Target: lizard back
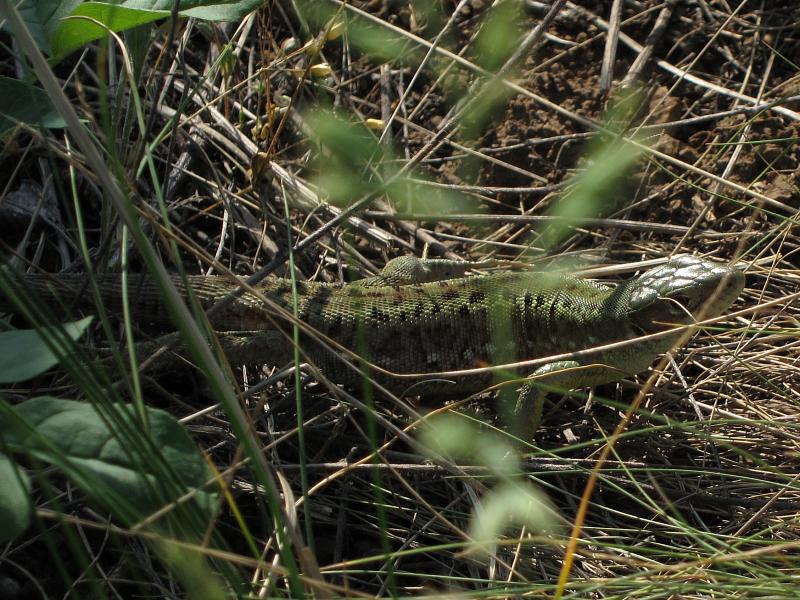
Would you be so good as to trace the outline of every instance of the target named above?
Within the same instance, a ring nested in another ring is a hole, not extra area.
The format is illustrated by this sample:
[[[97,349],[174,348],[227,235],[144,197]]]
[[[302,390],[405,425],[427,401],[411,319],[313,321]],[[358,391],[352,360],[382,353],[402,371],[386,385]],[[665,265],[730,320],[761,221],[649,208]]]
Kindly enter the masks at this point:
[[[362,375],[344,364],[345,355],[331,351],[318,341],[318,333],[364,358],[380,370],[402,375],[439,373],[502,364],[583,349],[633,336],[614,301],[613,289],[590,281],[550,273],[518,272],[464,277],[427,283],[364,288],[357,285],[296,282],[298,319],[305,325],[300,348],[336,382],[357,386]],[[209,319],[217,331],[244,332],[248,335],[280,328],[288,333],[291,323],[285,317],[292,312],[294,299],[290,280],[270,277],[255,287],[255,293],[245,292]],[[57,297],[65,304],[88,308],[92,298],[85,275],[61,274],[55,277],[46,275],[26,275],[29,288],[47,298]],[[148,275],[130,274],[127,281],[132,314],[137,321],[168,326],[171,318],[162,303],[160,291]],[[451,380],[441,376],[430,382],[425,377],[400,379],[378,375],[378,380],[397,391],[413,385],[423,394],[475,392],[490,384],[495,376],[485,373]],[[221,276],[188,276],[185,281],[177,276],[172,279],[182,296],[187,296],[187,283],[204,311],[238,289],[237,284]],[[120,275],[102,274],[95,277],[105,308],[114,313],[123,310]],[[289,336],[274,337],[270,357],[252,356],[252,362],[285,362],[291,359]]]

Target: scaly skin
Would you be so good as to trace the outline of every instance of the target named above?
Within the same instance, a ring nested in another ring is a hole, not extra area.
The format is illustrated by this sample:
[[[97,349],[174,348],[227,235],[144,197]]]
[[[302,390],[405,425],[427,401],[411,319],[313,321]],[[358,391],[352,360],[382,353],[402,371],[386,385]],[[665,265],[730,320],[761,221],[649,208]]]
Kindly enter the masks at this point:
[[[463,276],[469,264],[404,258],[391,261],[379,276],[346,285],[298,282],[298,315],[304,329],[300,345],[306,358],[316,363],[331,380],[354,387],[361,383],[361,373],[345,363],[345,348],[366,358],[376,372],[376,379],[394,392],[451,397],[478,392],[496,381],[496,374],[488,372],[447,377],[448,372],[564,354],[631,339],[692,321],[688,313],[717,316],[727,309],[743,289],[744,275],[739,269],[683,254],[616,287],[556,274],[524,272]],[[292,311],[292,290],[290,281],[271,277],[257,286],[255,294],[247,292],[210,318],[231,363],[287,363],[292,357],[289,339],[290,323],[285,317]],[[541,366],[532,375],[546,375],[548,384],[571,388],[611,382],[647,369],[654,359],[674,344],[679,333]],[[129,276],[129,292],[135,320],[169,326],[169,315],[161,303],[159,291],[146,276]],[[89,299],[85,276],[60,274],[56,276],[26,275],[28,288],[53,302],[56,295],[68,306],[78,296]],[[186,281],[205,310],[239,287],[223,277],[190,276]],[[121,293],[118,275],[102,275],[97,279],[107,310],[121,311]],[[541,401],[531,388],[524,389],[518,410],[530,410],[532,401]],[[184,282],[176,278],[175,284],[185,296]]]

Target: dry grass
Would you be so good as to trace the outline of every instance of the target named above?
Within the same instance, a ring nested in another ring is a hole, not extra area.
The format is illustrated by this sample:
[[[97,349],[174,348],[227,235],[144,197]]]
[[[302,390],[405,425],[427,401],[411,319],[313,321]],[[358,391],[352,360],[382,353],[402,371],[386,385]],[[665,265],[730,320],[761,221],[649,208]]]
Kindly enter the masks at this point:
[[[54,70],[89,129],[100,139],[167,266],[174,240],[186,271],[285,275],[290,246],[299,277],[332,282],[373,273],[394,255],[410,254],[546,264],[551,256],[591,273],[610,264],[627,277],[644,261],[684,251],[747,263],[747,287],[728,321],[702,333],[671,357],[599,472],[564,597],[658,598],[787,597],[797,573],[798,527],[798,289],[797,230],[800,105],[797,100],[800,10],[791,2],[623,2],[618,44],[605,49],[609,2],[567,2],[519,61],[504,65],[512,50],[486,32],[491,2],[432,3],[319,1],[308,5],[334,11],[351,29],[311,54],[293,2],[272,2],[242,22],[224,26],[184,21],[159,33],[144,60],[140,84],[146,130],[132,126],[131,90],[94,47]],[[544,489],[558,511],[561,527],[548,536],[511,526],[489,555],[465,553],[470,519],[495,477],[477,461],[429,461],[412,441],[417,430],[403,403],[352,393],[375,413],[355,407],[348,394],[311,376],[302,379],[303,437],[297,436],[293,371],[260,387],[271,372],[261,364],[235,369],[241,400],[285,493],[284,504],[306,541],[331,595],[492,596],[560,594],[557,584],[571,525],[600,450],[648,376],[555,401],[524,465],[526,477]],[[227,476],[242,522],[225,506],[217,524],[238,569],[258,593],[286,594],[264,506],[216,399],[195,372],[152,381],[148,400],[180,417]],[[34,180],[47,207],[65,214],[80,206],[95,269],[116,269],[124,248],[138,268],[137,252],[121,235],[94,173],[63,132],[20,129],[1,150],[6,195]],[[135,537],[109,529],[113,545],[95,530],[104,518],[67,502],[64,511],[87,521],[74,540],[96,564],[106,594],[176,595],[170,574]],[[74,216],[61,225],[7,231],[3,249],[51,271],[81,268]],[[80,567],[67,561],[65,581],[45,571],[41,532],[0,554],[0,573],[55,596],[81,584]],[[614,146],[597,142],[608,129],[623,132],[637,152],[624,174],[591,183],[577,213],[566,210],[578,174]],[[614,92],[628,72],[640,73],[641,105],[603,117],[610,97],[600,89],[601,70],[613,68]],[[517,11],[507,38],[529,36],[545,14],[539,2],[505,3]],[[490,395],[460,409],[494,422]],[[241,537],[254,540],[263,561],[257,567]],[[332,23],[306,15],[315,36]],[[365,52],[374,33],[388,56]],[[152,175],[139,168],[148,155],[156,164]],[[110,107],[103,107],[101,81],[108,84]],[[300,459],[307,461],[307,486],[301,485]],[[13,565],[32,560],[29,577]],[[331,105],[343,121],[326,118]]]

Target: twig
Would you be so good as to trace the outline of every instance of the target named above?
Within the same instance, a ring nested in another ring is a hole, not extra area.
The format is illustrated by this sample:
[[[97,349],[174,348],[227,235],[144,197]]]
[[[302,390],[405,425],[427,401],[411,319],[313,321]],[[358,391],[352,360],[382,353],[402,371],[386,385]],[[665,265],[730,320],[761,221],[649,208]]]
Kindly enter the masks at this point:
[[[622,4],[622,0],[613,0],[609,20],[609,24],[604,52],[600,78],[600,88],[604,93],[610,90],[613,80],[613,67],[616,56],[620,29],[620,19]]]
[[[644,46],[620,84],[620,88],[623,89],[632,85],[634,81],[638,80],[641,72],[652,56],[655,46],[660,40],[666,28],[677,0],[668,0],[665,4],[658,16],[651,31],[646,40]]]

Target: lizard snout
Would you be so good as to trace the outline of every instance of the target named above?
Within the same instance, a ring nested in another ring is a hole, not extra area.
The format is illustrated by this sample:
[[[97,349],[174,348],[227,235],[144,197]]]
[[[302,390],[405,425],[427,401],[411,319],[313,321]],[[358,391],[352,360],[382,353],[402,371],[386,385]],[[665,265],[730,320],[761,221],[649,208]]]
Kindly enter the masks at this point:
[[[738,266],[731,266],[687,255],[679,255],[661,266],[646,272],[629,283],[630,289],[629,306],[631,323],[640,331],[652,332],[662,328],[666,323],[685,324],[698,319],[718,316],[731,306],[744,287],[745,277],[743,270]]]

